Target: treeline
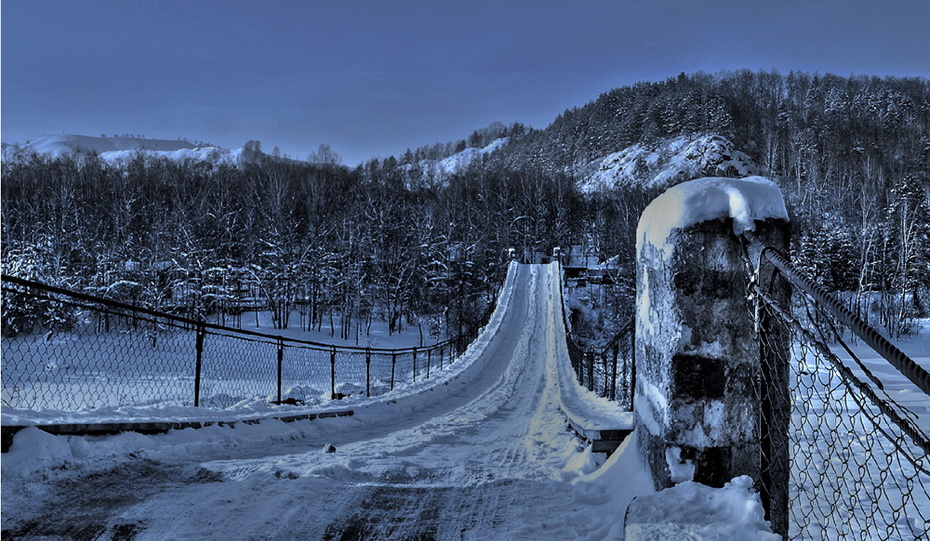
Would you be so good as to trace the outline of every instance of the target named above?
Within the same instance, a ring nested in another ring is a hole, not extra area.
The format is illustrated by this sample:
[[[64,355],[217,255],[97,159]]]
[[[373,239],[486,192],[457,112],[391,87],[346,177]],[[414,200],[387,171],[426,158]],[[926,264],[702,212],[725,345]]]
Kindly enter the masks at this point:
[[[238,166],[161,160],[143,155],[117,167],[88,154],[52,160],[35,156],[3,163],[3,271],[69,286],[125,296],[198,314],[219,312],[248,298],[275,312],[277,325],[286,325],[291,306],[306,311],[307,325],[320,326],[335,313],[346,336],[349,325],[378,316],[396,327],[419,317],[435,316],[431,332],[452,332],[475,319],[476,301],[499,279],[508,247],[522,255],[547,254],[556,246],[576,246],[619,263],[623,294],[616,296],[606,318],[621,319],[631,310],[633,236],[641,211],[656,194],[626,185],[582,196],[576,187],[604,157],[634,144],[648,144],[671,137],[718,134],[729,139],[784,188],[793,220],[795,260],[831,290],[850,292],[853,306],[894,333],[905,331],[915,316],[930,313],[930,83],[926,79],[846,77],[744,71],[711,75],[701,73],[613,89],[588,104],[564,112],[545,130],[496,123],[460,141],[427,146],[349,169],[327,159],[315,164],[264,157]],[[497,151],[475,159],[461,174],[438,176],[429,164],[469,147],[481,148],[502,137],[508,140]]]
[[[522,124],[517,123],[507,126],[500,122],[494,122],[487,127],[475,130],[465,139],[461,140],[422,146],[412,150],[408,149],[400,158],[388,158],[394,160],[400,165],[416,165],[425,160],[437,161],[470,148],[482,148],[487,146],[498,139],[514,137],[519,138],[527,133],[528,128]]]
[[[338,334],[347,339],[377,318],[387,321],[392,332],[414,322],[432,336],[453,336],[480,318],[504,272],[508,248],[518,242],[562,236],[571,207],[563,207],[558,183],[546,178],[521,174],[452,180],[442,188],[417,185],[400,169],[375,161],[358,169],[267,158],[239,166],[163,159],[143,154],[116,166],[87,153],[53,159],[35,155],[3,164],[3,272],[201,318],[216,314],[233,316],[245,309],[271,310],[275,326],[287,327],[290,314],[299,309],[305,326],[325,329],[335,321]],[[4,332],[26,331],[35,321],[26,320]],[[564,183],[561,190],[570,194],[571,185]]]
[[[930,314],[930,128],[930,81],[920,78],[841,77],[830,75],[742,71],[733,73],[680,75],[662,82],[642,83],[610,90],[591,103],[564,112],[547,129],[520,131],[502,149],[474,167],[487,176],[532,165],[546,178],[565,177],[580,181],[607,155],[635,144],[648,145],[663,139],[712,133],[728,138],[783,187],[793,221],[795,260],[830,290],[852,292],[853,307],[895,334],[905,331],[915,316]],[[592,196],[580,229],[584,240],[605,258],[619,253],[629,261],[636,219],[652,195],[622,187]]]

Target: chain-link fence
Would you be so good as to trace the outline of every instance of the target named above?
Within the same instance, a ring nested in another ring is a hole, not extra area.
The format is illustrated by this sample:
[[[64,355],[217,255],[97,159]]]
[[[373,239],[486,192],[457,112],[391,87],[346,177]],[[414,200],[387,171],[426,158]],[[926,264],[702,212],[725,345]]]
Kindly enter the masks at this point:
[[[927,372],[849,313],[842,313],[838,303],[791,267],[786,258],[769,248],[756,245],[762,251],[761,266],[751,290],[753,313],[762,343],[763,361],[761,379],[763,458],[759,487],[774,530],[792,539],[930,539],[930,401]],[[790,300],[773,292],[786,282],[792,286]]]
[[[633,320],[624,325],[602,349],[586,349],[576,342],[572,335],[566,312],[563,309],[563,322],[565,329],[566,343],[572,366],[579,383],[599,396],[619,402],[628,411],[632,411],[635,385],[634,338],[635,326]],[[564,277],[560,282],[560,288],[564,288]]]
[[[2,404],[17,409],[49,409],[66,411],[121,406],[176,405],[228,408],[256,401],[314,404],[353,395],[378,396],[400,385],[431,377],[457,359],[487,323],[493,307],[489,308],[478,325],[456,338],[422,348],[386,349],[337,346],[225,327],[163,313],[3,275],[2,339]]]
[[[635,386],[635,366],[633,358],[634,347],[633,332],[634,327],[631,323],[623,327],[604,347],[598,350],[581,348],[573,339],[570,333],[566,331],[567,345],[572,366],[580,384],[600,396],[620,402],[628,411],[632,411],[633,393]]]

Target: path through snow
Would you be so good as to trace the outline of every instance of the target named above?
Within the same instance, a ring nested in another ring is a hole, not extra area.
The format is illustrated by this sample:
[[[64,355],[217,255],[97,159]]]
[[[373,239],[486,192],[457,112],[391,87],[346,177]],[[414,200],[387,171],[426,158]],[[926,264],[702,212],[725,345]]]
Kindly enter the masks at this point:
[[[252,426],[177,431],[163,436],[124,435],[100,439],[55,437],[30,429],[18,437],[3,470],[4,537],[11,535],[117,539],[605,539],[622,538],[622,516],[632,496],[653,491],[634,449],[625,445],[597,472],[592,456],[571,434],[559,409],[558,363],[567,363],[555,266],[514,266],[496,332],[478,343],[467,368],[427,392],[356,410],[355,417],[284,423],[271,421]],[[59,451],[25,457],[30,445]]]

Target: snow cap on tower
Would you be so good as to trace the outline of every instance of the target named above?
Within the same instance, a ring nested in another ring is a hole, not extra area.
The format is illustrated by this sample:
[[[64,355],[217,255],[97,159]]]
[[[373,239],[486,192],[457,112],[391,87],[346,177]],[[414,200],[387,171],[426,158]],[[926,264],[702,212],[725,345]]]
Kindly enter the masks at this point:
[[[641,252],[644,243],[651,244],[668,258],[675,247],[667,241],[672,232],[709,220],[730,218],[734,219],[734,233],[739,234],[747,230],[754,230],[756,220],[776,219],[789,220],[783,196],[777,184],[768,178],[757,176],[751,176],[740,179],[709,177],[692,180],[670,188],[650,203],[643,212],[637,230],[637,253]]]

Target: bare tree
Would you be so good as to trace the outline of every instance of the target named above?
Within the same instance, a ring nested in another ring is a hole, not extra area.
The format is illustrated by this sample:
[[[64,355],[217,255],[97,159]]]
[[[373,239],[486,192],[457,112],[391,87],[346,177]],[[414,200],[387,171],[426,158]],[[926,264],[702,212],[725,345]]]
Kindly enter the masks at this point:
[[[319,145],[318,150],[309,154],[308,159],[310,163],[322,165],[341,165],[342,161],[340,156],[338,153],[334,152],[330,145],[324,143]]]

